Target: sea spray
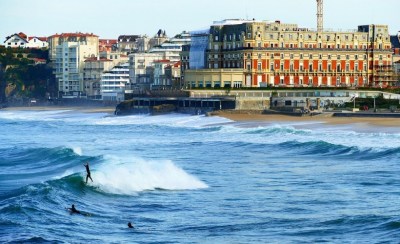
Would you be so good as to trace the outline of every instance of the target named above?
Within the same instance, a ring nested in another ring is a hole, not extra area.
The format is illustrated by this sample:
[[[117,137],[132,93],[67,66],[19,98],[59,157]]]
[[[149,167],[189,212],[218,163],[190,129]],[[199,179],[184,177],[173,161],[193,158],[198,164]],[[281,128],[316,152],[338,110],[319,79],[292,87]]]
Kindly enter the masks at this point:
[[[108,161],[94,170],[92,170],[92,174],[94,182],[90,184],[107,193],[115,194],[132,195],[142,191],[159,189],[170,190],[188,190],[205,188],[209,187],[205,183],[201,181],[194,176],[189,174],[169,160],[164,160],[148,161],[141,159],[136,159],[131,162],[123,163],[119,163]]]
[[[73,147],[72,149],[74,153],[80,156],[82,156],[82,149],[79,147]]]
[[[222,117],[212,116],[209,117],[202,115],[176,114],[171,114],[159,115],[155,116],[144,114],[123,116],[121,117],[107,117],[99,119],[94,119],[90,122],[93,124],[100,125],[111,125],[115,126],[128,125],[143,125],[164,126],[168,127],[191,128],[200,128],[208,126],[214,126],[228,123],[232,123],[233,121]]]

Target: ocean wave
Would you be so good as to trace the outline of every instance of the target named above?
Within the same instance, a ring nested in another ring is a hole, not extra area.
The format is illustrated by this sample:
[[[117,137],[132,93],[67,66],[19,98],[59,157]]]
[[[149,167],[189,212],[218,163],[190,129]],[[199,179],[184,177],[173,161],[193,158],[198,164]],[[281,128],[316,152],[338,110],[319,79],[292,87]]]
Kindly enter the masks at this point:
[[[135,195],[139,192],[151,190],[191,190],[205,188],[209,187],[205,183],[198,179],[194,176],[189,174],[169,160],[148,161],[141,159],[134,159],[133,161],[124,163],[118,163],[114,162],[108,161],[96,168],[96,170],[92,172],[93,183],[89,181],[89,185],[94,187],[104,192],[112,194],[129,195]]]
[[[258,125],[251,123],[252,124],[246,123],[238,123],[236,124],[229,124],[224,126],[220,128],[219,132],[226,133],[236,133],[254,135],[268,135],[266,134],[275,135],[289,134],[300,135],[305,135],[310,134],[311,130],[305,129],[300,129],[293,127],[295,126],[287,125],[272,124],[270,125]]]
[[[319,140],[319,141],[300,142],[298,141],[289,141],[280,143],[274,146],[274,148],[281,151],[284,150],[289,154],[293,155],[297,155],[324,156],[341,157],[345,156],[353,159],[360,160],[368,160],[386,158],[395,158],[400,156],[400,147],[396,148],[366,148],[362,147],[341,145],[331,143],[324,141]]]
[[[21,187],[44,182],[54,179],[59,179],[83,170],[82,162],[89,159],[96,162],[96,158],[78,155],[82,151],[78,148],[67,148],[63,147],[47,148],[27,148],[13,147],[0,149],[0,160],[2,163],[0,167],[0,193],[4,193]]]
[[[29,174],[37,174],[49,172],[53,173],[70,166],[74,164],[76,161],[81,160],[80,155],[74,152],[75,149],[61,147],[51,148],[24,148],[14,147],[12,148],[0,149],[0,159],[4,162],[1,166],[3,172],[7,172],[7,174],[23,174],[29,172]]]
[[[64,243],[63,241],[57,240],[48,240],[42,237],[38,236],[34,236],[30,237],[24,238],[19,238],[16,240],[9,240],[8,244],[25,243],[53,243],[51,244],[58,243]]]
[[[106,117],[99,120],[95,120],[91,121],[92,124],[99,125],[150,125],[168,127],[178,127],[199,128],[209,126],[217,126],[220,124],[232,122],[234,121],[220,117],[210,117],[202,115],[196,115],[180,114],[170,113],[172,114],[159,115],[155,116],[146,114],[132,115],[120,117]]]

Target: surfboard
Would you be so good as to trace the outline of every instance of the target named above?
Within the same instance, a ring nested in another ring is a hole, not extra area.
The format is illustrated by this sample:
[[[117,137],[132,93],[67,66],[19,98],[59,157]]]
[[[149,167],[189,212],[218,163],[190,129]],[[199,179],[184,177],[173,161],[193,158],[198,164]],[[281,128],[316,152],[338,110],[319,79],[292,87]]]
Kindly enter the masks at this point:
[[[70,208],[66,208],[66,210],[70,212],[70,214],[79,214],[84,216],[91,217],[92,215],[92,214],[82,211],[77,212],[73,212]]]

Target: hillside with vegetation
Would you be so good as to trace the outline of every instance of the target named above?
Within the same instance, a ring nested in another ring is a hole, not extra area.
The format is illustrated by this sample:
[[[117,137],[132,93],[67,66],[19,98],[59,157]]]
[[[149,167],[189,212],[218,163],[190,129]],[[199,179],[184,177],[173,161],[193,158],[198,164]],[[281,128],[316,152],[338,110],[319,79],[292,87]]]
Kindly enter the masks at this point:
[[[45,99],[56,93],[56,88],[54,76],[51,68],[48,64],[48,50],[34,49],[17,49],[0,47],[0,104],[4,105],[8,103],[12,103],[33,98],[40,99]]]

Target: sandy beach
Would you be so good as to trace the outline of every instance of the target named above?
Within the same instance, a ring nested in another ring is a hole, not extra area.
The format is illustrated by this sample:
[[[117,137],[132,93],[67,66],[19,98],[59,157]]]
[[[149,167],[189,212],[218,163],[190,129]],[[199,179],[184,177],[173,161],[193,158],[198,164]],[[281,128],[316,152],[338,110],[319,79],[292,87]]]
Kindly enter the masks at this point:
[[[383,118],[371,117],[337,117],[315,116],[295,116],[275,114],[236,114],[220,112],[219,111],[218,115],[235,121],[254,121],[277,122],[311,122],[316,121],[334,125],[348,124],[361,123],[368,124],[376,126],[395,127],[400,127],[400,118],[389,118],[381,117]]]

